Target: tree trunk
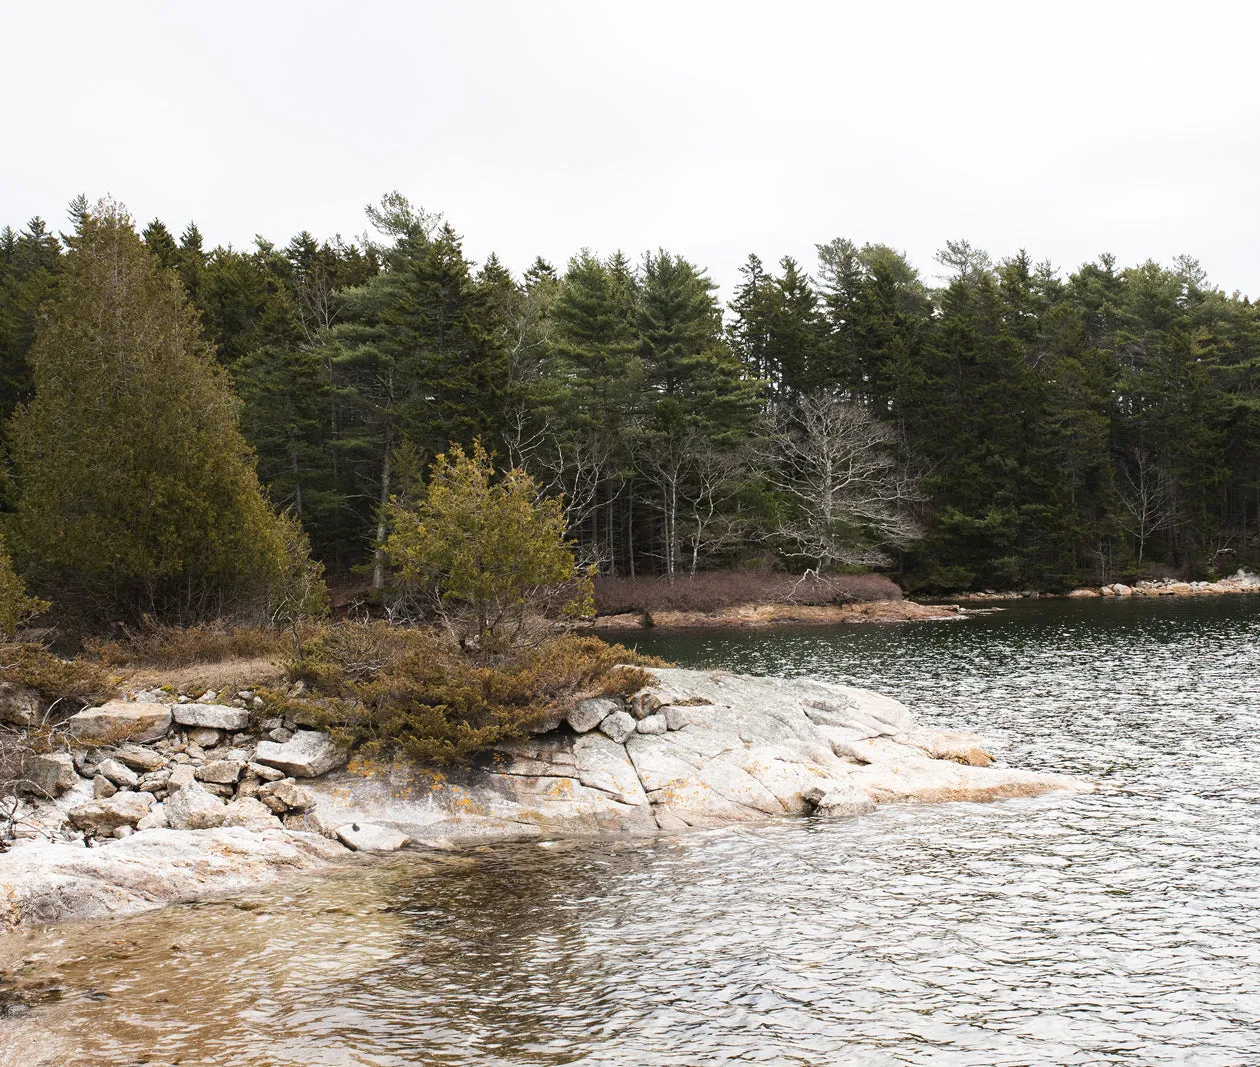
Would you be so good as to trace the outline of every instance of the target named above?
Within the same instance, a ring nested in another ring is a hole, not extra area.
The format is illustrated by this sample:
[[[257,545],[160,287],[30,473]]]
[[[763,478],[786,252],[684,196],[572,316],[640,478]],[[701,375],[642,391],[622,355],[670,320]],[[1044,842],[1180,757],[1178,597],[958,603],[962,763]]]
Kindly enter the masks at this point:
[[[627,552],[629,577],[633,580],[636,575],[634,538],[634,530],[633,507],[634,494],[633,485],[627,501]]]
[[[382,590],[384,583],[385,556],[384,543],[387,531],[386,520],[386,509],[389,502],[392,467],[392,434],[387,433],[381,475],[380,491],[378,505],[378,520],[372,586],[373,590]]]

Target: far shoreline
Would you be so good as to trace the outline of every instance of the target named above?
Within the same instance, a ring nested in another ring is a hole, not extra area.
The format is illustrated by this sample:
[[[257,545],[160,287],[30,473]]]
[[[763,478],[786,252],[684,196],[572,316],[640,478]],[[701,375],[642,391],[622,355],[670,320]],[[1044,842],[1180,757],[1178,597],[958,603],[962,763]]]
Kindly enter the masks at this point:
[[[1036,590],[972,591],[913,600],[890,597],[831,604],[813,604],[763,600],[727,604],[706,610],[646,609],[597,615],[586,626],[594,633],[614,633],[652,629],[671,630],[700,629],[755,629],[779,626],[880,625],[927,621],[951,621],[985,613],[985,609],[966,606],[973,604],[1002,604],[1028,600],[1129,599],[1158,599],[1166,597],[1210,597],[1260,593],[1260,576],[1241,570],[1234,575],[1214,581],[1142,580],[1131,585],[1116,583],[1095,587],[1079,587],[1063,593]]]
[[[681,611],[677,610],[628,612],[596,617],[589,625],[595,633],[611,633],[652,629],[670,630],[711,628],[730,629],[754,629],[780,626],[889,625],[914,621],[950,621],[966,617],[970,613],[954,604],[924,604],[908,600],[877,600],[831,605],[808,605],[784,603],[753,603],[729,606],[712,611]]]

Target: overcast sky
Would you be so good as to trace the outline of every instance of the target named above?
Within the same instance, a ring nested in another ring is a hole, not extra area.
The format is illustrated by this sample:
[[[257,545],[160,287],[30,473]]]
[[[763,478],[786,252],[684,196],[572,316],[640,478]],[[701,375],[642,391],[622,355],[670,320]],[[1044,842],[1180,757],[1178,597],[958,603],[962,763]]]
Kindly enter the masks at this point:
[[[208,242],[250,246],[256,232],[281,243],[300,230],[351,237],[365,230],[364,204],[392,188],[452,220],[475,260],[494,250],[518,273],[539,253],[560,265],[579,247],[633,253],[663,245],[707,267],[727,297],[750,250],[771,261],[790,253],[814,269],[813,245],[839,235],[901,248],[930,280],[940,270],[931,258],[947,239],[964,237],[999,257],[1021,248],[1066,270],[1109,250],[1126,263],[1192,253],[1220,287],[1260,295],[1260,72],[1260,17],[1255,4],[877,2],[581,1],[574,2],[142,3],[6,3],[1,14],[4,163],[0,167],[0,220],[17,226],[36,213],[64,228],[66,203],[78,192],[119,197],[142,224],[157,215],[177,232],[195,218]]]

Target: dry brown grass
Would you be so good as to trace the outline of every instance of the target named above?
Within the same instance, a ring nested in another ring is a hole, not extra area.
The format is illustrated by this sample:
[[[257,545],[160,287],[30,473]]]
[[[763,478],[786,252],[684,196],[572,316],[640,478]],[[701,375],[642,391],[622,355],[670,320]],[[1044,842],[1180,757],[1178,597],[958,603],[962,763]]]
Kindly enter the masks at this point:
[[[169,688],[177,692],[197,693],[212,690],[222,694],[282,684],[286,677],[285,663],[294,653],[293,637],[289,632],[249,625],[233,626],[229,620],[187,627],[153,626],[137,631],[124,631],[122,638],[88,640],[84,646],[104,664],[117,668],[127,684],[134,688]]]
[[[595,581],[595,602],[598,615],[668,612],[713,612],[746,605],[781,605],[819,606],[903,599],[901,589],[885,576],[876,574],[832,575],[804,579],[789,575],[759,572],[715,571],[680,577],[671,584],[663,578],[600,578]]]
[[[123,638],[87,640],[84,646],[104,664],[127,667],[177,667],[248,659],[273,658],[285,655],[292,647],[292,637],[285,631],[248,625],[234,626],[228,620],[186,627],[156,625],[137,631],[124,630]]]
[[[184,664],[177,667],[138,667],[124,671],[124,680],[131,688],[148,689],[168,687],[174,691],[197,695],[210,689],[225,697],[241,690],[276,688],[286,683],[288,677],[285,656],[261,657],[238,656],[216,661]]]

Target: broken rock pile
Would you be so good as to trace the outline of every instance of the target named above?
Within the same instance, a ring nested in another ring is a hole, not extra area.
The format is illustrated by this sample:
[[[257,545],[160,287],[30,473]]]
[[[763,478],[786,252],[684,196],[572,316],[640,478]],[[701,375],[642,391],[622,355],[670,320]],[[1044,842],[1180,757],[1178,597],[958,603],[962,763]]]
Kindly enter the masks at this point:
[[[322,731],[300,728],[292,718],[264,717],[263,701],[250,691],[239,692],[230,703],[219,703],[216,692],[174,704],[160,691],[83,710],[62,724],[70,749],[34,757],[28,761],[28,801],[18,821],[18,836],[41,837],[91,846],[151,829],[202,830],[236,826],[255,831],[286,829],[340,839],[339,826],[324,818],[313,794],[300,782],[346,764],[349,752]],[[366,835],[357,827],[347,836],[371,842],[363,847],[377,850],[381,841],[394,838]]]

